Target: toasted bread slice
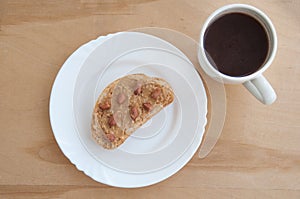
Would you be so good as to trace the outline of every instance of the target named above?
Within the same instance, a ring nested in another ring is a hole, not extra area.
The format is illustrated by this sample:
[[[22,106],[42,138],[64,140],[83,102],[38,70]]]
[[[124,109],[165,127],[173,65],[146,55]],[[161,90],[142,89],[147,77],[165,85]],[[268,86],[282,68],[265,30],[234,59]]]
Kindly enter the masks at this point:
[[[91,129],[92,131],[92,136],[96,141],[100,145],[107,149],[114,149],[121,145],[130,135],[151,118],[174,100],[174,94],[170,85],[164,80],[160,78],[150,77],[143,74],[131,74],[116,80],[107,86],[100,95],[95,105],[93,112]]]

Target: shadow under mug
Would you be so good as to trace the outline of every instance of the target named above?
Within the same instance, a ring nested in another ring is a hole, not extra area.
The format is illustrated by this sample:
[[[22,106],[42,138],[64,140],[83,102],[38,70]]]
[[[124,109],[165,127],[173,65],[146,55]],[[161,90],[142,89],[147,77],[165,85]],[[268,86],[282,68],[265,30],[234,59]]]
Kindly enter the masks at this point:
[[[203,26],[200,34],[200,38],[198,54],[198,59],[201,66],[206,73],[211,77],[216,80],[224,83],[233,84],[242,84],[260,101],[265,104],[272,104],[276,99],[276,94],[274,90],[270,84],[262,74],[271,64],[274,59],[277,49],[277,38],[275,29],[270,19],[263,12],[256,8],[252,6],[244,4],[231,4],[220,8],[211,14],[205,22]],[[242,13],[250,16],[257,20],[262,26],[266,31],[269,42],[269,48],[267,56],[264,63],[258,70],[251,74],[244,76],[237,77],[224,74],[217,70],[210,62],[205,51],[204,46],[205,32],[214,21],[225,15],[230,13]]]

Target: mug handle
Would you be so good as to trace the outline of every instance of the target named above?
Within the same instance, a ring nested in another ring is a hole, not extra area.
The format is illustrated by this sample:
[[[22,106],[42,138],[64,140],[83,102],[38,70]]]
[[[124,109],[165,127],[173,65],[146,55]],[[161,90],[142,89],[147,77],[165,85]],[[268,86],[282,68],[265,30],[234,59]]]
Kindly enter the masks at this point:
[[[264,76],[260,75],[254,79],[244,82],[243,84],[248,90],[251,93],[260,101],[264,104],[268,104],[267,105],[271,104],[275,101],[277,97],[275,92],[271,85],[270,84],[266,79]]]

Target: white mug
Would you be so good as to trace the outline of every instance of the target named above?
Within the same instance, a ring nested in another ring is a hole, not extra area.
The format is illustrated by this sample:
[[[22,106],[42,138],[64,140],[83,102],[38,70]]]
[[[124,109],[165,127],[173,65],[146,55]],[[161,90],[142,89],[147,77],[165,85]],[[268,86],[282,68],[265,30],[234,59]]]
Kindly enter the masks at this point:
[[[265,78],[262,74],[271,64],[274,59],[277,49],[277,38],[275,29],[270,19],[263,12],[256,8],[252,6],[243,4],[231,4],[220,8],[211,14],[205,22],[202,29],[200,34],[200,38],[198,56],[199,62],[203,70],[211,77],[216,80],[224,83],[233,84],[238,84],[242,83],[258,100],[265,104],[269,104],[273,103],[276,99],[276,94],[274,90],[270,84]],[[268,54],[266,60],[262,66],[255,72],[249,75],[239,77],[226,75],[217,70],[209,61],[205,52],[204,45],[204,39],[205,33],[208,27],[217,19],[225,14],[229,14],[230,13],[241,13],[246,14],[256,19],[264,28],[267,34],[269,41],[269,49]]]

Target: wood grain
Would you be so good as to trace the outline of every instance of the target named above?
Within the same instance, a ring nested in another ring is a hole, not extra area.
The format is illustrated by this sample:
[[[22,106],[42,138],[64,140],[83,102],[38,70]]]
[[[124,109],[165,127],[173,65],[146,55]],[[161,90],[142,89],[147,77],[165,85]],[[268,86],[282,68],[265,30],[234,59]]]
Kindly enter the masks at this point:
[[[149,187],[136,189],[120,189],[107,186],[94,181],[75,168],[61,152],[55,140],[50,126],[48,108],[50,91],[57,72],[69,55],[81,45],[99,36],[118,31],[123,31],[147,26],[169,28],[184,33],[197,41],[202,24],[211,12],[223,5],[236,2],[231,0],[221,1],[191,0],[187,1],[153,0],[98,1],[94,0],[68,1],[12,1],[1,0],[0,5],[0,151],[0,198],[120,198],[192,198],[300,198],[300,66],[298,57],[300,53],[300,2],[296,0],[281,0],[259,1],[242,0],[238,2],[252,4],[261,9],[269,15],[277,30],[279,44],[276,58],[270,69],[264,74],[278,93],[278,99],[272,106],[265,106],[259,103],[241,85],[226,85],[227,99],[227,116],[222,136],[211,154],[206,159],[198,159],[197,155],[179,172],[165,181]]]

